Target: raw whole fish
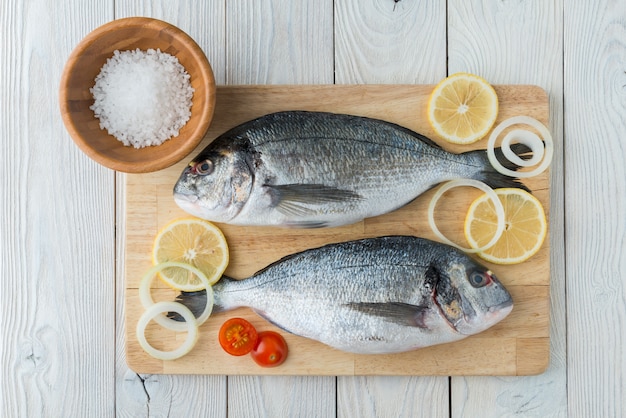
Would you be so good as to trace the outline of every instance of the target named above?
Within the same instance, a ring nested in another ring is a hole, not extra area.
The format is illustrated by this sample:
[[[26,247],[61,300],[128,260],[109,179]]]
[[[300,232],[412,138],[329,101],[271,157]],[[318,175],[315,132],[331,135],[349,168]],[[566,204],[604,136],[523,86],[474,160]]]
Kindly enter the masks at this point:
[[[410,202],[425,191],[441,182],[457,178],[479,179],[492,187],[524,187],[517,180],[501,175],[491,167],[485,151],[474,151],[458,154],[447,152],[426,137],[398,125],[380,120],[347,115],[316,112],[290,111],[270,114],[235,127],[214,140],[184,169],[174,188],[174,198],[177,204],[190,214],[212,221],[240,225],[269,225],[287,227],[328,227],[348,224],[392,211]],[[511,169],[518,168],[502,160]],[[516,152],[524,147],[517,144]]]
[[[407,236],[388,236],[327,245],[288,256],[268,266],[247,279],[239,280],[223,277],[213,286],[215,302],[214,312],[225,311],[240,307],[250,307],[262,317],[286,331],[321,342],[342,351],[368,354],[395,353],[458,340],[487,329],[507,316],[513,308],[512,298],[493,273],[456,248],[424,239]],[[206,292],[180,293],[177,300],[185,304],[197,315],[204,309]]]

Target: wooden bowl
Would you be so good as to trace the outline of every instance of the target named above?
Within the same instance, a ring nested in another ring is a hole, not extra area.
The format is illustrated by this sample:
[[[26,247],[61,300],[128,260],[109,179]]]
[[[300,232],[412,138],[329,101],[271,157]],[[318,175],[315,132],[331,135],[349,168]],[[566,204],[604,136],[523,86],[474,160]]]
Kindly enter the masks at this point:
[[[212,69],[204,53],[194,40],[181,30],[170,24],[159,20],[141,17],[132,17],[113,21],[96,29],[85,37],[72,52],[63,71],[60,88],[60,105],[62,117],[66,128],[75,142],[90,158],[111,169],[129,173],[142,173],[155,171],[171,166],[186,157],[200,143],[212,120],[215,104],[215,82]],[[180,129],[178,137],[173,137],[159,145],[137,149],[125,145],[99,126],[99,121],[89,108],[94,102],[90,89],[106,60],[112,56],[115,50],[136,50],[158,49],[176,57],[189,74],[191,85],[194,89],[190,120]]]

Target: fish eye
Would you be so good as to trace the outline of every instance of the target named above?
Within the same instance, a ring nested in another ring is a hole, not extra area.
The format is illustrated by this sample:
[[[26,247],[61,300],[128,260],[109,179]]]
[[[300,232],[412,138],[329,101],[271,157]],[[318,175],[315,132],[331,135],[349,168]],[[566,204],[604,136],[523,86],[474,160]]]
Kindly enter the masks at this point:
[[[486,285],[490,282],[491,282],[490,276],[488,272],[485,273],[477,271],[475,271],[469,274],[469,281],[472,286],[476,288],[484,287]]]
[[[200,175],[209,175],[213,173],[214,169],[214,164],[212,160],[208,159],[198,163],[194,166],[195,171]]]

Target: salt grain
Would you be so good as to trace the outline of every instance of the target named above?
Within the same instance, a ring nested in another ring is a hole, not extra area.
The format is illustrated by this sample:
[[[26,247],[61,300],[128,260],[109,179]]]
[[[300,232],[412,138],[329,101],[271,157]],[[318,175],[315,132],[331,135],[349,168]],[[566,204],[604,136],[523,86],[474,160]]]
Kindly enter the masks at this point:
[[[127,146],[131,145],[137,148],[160,144],[172,137],[178,136],[180,130],[191,117],[191,100],[194,91],[190,83],[190,77],[176,57],[151,48],[144,52],[138,49],[133,51],[114,51],[114,55],[107,60],[95,80],[95,85],[90,90],[94,98],[94,103],[90,108],[100,121],[100,126]]]

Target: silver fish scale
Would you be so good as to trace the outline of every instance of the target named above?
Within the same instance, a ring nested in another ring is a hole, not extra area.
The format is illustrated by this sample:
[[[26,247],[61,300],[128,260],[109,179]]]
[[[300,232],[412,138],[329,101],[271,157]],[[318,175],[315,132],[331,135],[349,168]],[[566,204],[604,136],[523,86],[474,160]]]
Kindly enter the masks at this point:
[[[341,222],[348,223],[379,213],[388,212],[404,205],[420,194],[444,180],[475,175],[476,168],[466,156],[453,154],[419,141],[394,125],[383,123],[374,124],[344,115],[336,115],[332,118],[311,118],[298,112],[279,115],[275,118],[287,118],[289,122],[271,123],[259,130],[253,128],[243,133],[251,140],[256,151],[260,153],[262,164],[255,174],[257,185],[269,185],[318,183],[328,187],[353,191],[363,197],[358,200],[308,205],[309,209],[317,215],[343,215]],[[357,125],[350,122],[357,120]]]
[[[351,116],[319,113],[312,116],[307,112],[284,112],[266,116],[263,121],[253,124],[240,134],[249,138],[253,145],[261,154],[263,159],[275,157],[274,165],[282,162],[287,169],[300,164],[311,167],[305,178],[309,179],[321,172],[323,180],[327,176],[337,178],[354,178],[361,180],[371,177],[383,176],[391,179],[396,169],[398,174],[430,171],[433,179],[447,172],[473,173],[482,167],[478,162],[445,151],[423,136],[418,141],[414,133],[394,124]],[[302,181],[304,177],[294,176],[290,181]]]
[[[459,334],[452,331],[435,306],[431,295],[432,291],[424,282],[424,275],[429,266],[439,263],[442,247],[428,241],[410,237],[386,237],[367,241],[356,241],[328,246],[298,254],[275,263],[248,279],[240,281],[221,281],[214,286],[216,307],[227,310],[242,306],[251,307],[266,319],[295,334],[314,339],[344,351],[368,353],[395,352],[462,338]],[[354,303],[398,303],[426,308],[419,312],[428,328],[397,323],[382,317],[369,315],[353,308]]]
[[[175,200],[186,211],[203,219],[239,225],[267,225],[308,228],[346,225],[370,217],[387,213],[405,205],[427,190],[444,181],[460,178],[470,178],[483,181],[492,187],[524,187],[516,181],[493,170],[484,151],[472,151],[461,154],[449,153],[427,138],[404,127],[384,121],[348,115],[314,112],[290,111],[266,115],[233,128],[208,145],[183,172],[174,189]],[[209,175],[197,172],[204,162],[211,169]]]

